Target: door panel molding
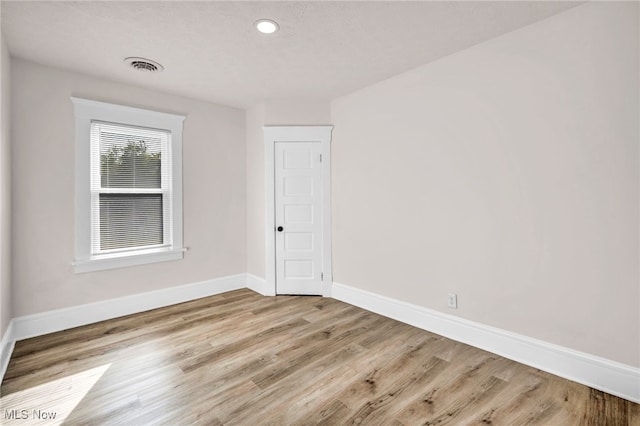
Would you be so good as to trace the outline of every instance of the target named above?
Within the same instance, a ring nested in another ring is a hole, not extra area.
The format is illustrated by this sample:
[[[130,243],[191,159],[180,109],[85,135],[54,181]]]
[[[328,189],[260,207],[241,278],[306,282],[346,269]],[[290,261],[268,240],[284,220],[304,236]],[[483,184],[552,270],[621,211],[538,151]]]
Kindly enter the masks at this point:
[[[332,125],[324,125],[320,126],[263,126],[265,149],[265,253],[265,266],[266,270],[265,295],[276,295],[276,263],[275,240],[275,189],[275,143],[280,142],[320,142],[321,161],[322,203],[321,211],[322,217],[322,270],[323,276],[322,295],[326,297],[331,296],[332,275],[331,248],[331,209],[330,152]]]

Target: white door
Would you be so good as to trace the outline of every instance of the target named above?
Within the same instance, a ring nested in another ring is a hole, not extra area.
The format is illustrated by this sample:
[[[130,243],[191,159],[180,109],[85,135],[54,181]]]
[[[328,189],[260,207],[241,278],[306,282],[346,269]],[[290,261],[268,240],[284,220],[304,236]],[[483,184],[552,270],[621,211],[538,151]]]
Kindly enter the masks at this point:
[[[276,294],[287,294],[322,295],[322,256],[323,252],[322,229],[322,184],[321,151],[322,147],[320,142],[276,142],[274,151],[275,179],[275,226]]]

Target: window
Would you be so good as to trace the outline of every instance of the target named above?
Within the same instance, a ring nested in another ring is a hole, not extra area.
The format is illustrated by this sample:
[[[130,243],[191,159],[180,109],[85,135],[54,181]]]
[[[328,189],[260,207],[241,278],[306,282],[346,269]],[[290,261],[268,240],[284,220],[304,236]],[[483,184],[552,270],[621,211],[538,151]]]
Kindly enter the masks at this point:
[[[112,253],[128,250],[167,246],[171,243],[171,171],[169,166],[171,159],[169,151],[170,135],[165,131],[117,125],[95,121],[91,123],[91,222],[92,238],[91,251],[93,255]]]
[[[163,113],[81,99],[72,97],[76,118],[76,260],[74,264],[77,273],[179,259],[183,257],[182,237],[181,156],[182,128],[183,116]]]

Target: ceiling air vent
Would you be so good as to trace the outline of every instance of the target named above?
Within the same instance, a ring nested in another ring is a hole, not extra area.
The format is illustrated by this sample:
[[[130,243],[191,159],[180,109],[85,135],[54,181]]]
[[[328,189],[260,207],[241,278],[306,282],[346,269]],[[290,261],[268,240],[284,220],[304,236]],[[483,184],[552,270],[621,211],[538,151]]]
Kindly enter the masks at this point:
[[[149,59],[138,57],[129,57],[124,59],[124,62],[133,68],[139,71],[146,72],[158,72],[163,70],[164,68],[162,65],[155,61]]]

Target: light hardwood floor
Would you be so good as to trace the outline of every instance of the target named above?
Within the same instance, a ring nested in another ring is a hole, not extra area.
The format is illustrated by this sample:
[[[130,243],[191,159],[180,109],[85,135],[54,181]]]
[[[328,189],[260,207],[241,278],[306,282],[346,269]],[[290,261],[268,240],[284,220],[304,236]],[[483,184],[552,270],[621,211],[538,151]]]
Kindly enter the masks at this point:
[[[406,425],[490,425],[640,425],[640,406],[535,369],[331,299],[312,297],[263,297],[248,290],[241,290],[18,342],[0,390],[0,424],[139,425],[298,425],[321,424]],[[39,419],[43,414],[56,419]]]

